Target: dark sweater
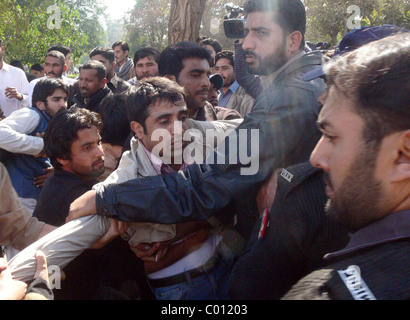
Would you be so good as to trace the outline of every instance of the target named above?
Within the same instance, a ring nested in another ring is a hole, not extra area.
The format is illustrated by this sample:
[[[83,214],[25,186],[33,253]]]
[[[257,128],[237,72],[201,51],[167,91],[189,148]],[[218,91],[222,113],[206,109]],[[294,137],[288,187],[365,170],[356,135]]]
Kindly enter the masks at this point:
[[[54,172],[46,181],[40,194],[40,196],[33,214],[33,216],[46,223],[55,226],[59,226],[63,225],[68,214],[71,203],[83,194],[91,189],[92,187],[97,181],[86,182],[75,175],[69,172],[57,169]]]

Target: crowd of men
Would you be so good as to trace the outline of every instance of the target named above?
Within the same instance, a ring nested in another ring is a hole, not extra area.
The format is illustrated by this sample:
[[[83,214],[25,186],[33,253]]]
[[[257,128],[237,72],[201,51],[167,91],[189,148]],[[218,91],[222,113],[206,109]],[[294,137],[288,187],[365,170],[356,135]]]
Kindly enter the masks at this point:
[[[37,78],[28,82],[25,72],[4,62],[6,44],[0,42],[0,104],[3,114],[0,124],[0,242],[5,258],[0,259],[0,299],[85,299],[202,300],[255,299],[408,299],[410,270],[409,240],[410,220],[410,33],[405,29],[390,25],[363,27],[346,33],[327,61],[321,50],[312,50],[305,39],[306,19],[305,8],[301,0],[249,0],[242,6],[246,16],[245,37],[235,42],[233,51],[223,50],[217,41],[209,38],[172,44],[160,52],[153,48],[140,48],[131,60],[127,42],[117,41],[110,47],[97,47],[89,53],[90,60],[81,66],[76,80],[66,76],[72,65],[70,48],[55,45],[45,53],[44,66],[32,66]],[[46,265],[59,267],[64,275],[60,289],[51,288]]]

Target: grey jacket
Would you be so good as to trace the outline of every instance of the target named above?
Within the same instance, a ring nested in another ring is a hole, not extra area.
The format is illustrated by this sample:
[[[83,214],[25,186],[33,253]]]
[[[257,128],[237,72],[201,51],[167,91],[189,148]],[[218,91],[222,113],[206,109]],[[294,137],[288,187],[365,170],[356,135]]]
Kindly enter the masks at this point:
[[[255,99],[247,93],[245,89],[242,87],[240,85],[236,93],[232,95],[228,102],[226,106],[226,108],[233,109],[239,112],[243,118],[251,111],[255,103]]]

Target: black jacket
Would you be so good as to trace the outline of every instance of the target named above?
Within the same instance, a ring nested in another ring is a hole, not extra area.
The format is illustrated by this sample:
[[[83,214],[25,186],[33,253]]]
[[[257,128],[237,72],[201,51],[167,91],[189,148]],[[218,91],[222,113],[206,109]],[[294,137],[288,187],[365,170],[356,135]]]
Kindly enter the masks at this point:
[[[302,279],[285,295],[283,299],[348,300],[410,300],[410,210],[398,212],[393,213],[359,230],[352,235],[348,245],[343,249],[325,256],[327,263],[324,267],[313,272]]]
[[[78,93],[74,96],[73,101],[74,105],[71,107],[84,108],[85,108],[91,111],[99,113],[100,109],[100,105],[103,99],[107,97],[112,96],[113,94],[110,89],[106,86],[105,87],[100,89],[85,103],[84,99],[81,95],[81,93]]]
[[[348,240],[348,232],[346,228],[329,220],[325,213],[325,204],[327,200],[322,174],[322,170],[312,167],[309,162],[286,168],[278,178],[276,196],[269,214],[269,223],[263,238],[258,240],[261,223],[261,219],[256,223],[247,247],[234,266],[229,280],[229,295],[231,299],[249,300],[254,299],[278,299],[286,293],[296,281],[313,270],[323,265],[323,257],[326,253],[337,250],[345,246]]]

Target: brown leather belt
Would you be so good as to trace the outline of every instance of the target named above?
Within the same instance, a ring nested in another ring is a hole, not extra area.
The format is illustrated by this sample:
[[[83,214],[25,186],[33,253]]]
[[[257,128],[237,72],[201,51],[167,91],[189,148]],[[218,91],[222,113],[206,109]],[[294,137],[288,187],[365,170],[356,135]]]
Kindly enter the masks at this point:
[[[217,266],[220,260],[216,255],[212,256],[205,264],[197,268],[178,274],[169,277],[156,279],[152,279],[148,278],[148,281],[151,286],[157,288],[169,286],[180,283],[189,281],[189,278],[193,279],[204,274],[208,272],[212,269]]]

